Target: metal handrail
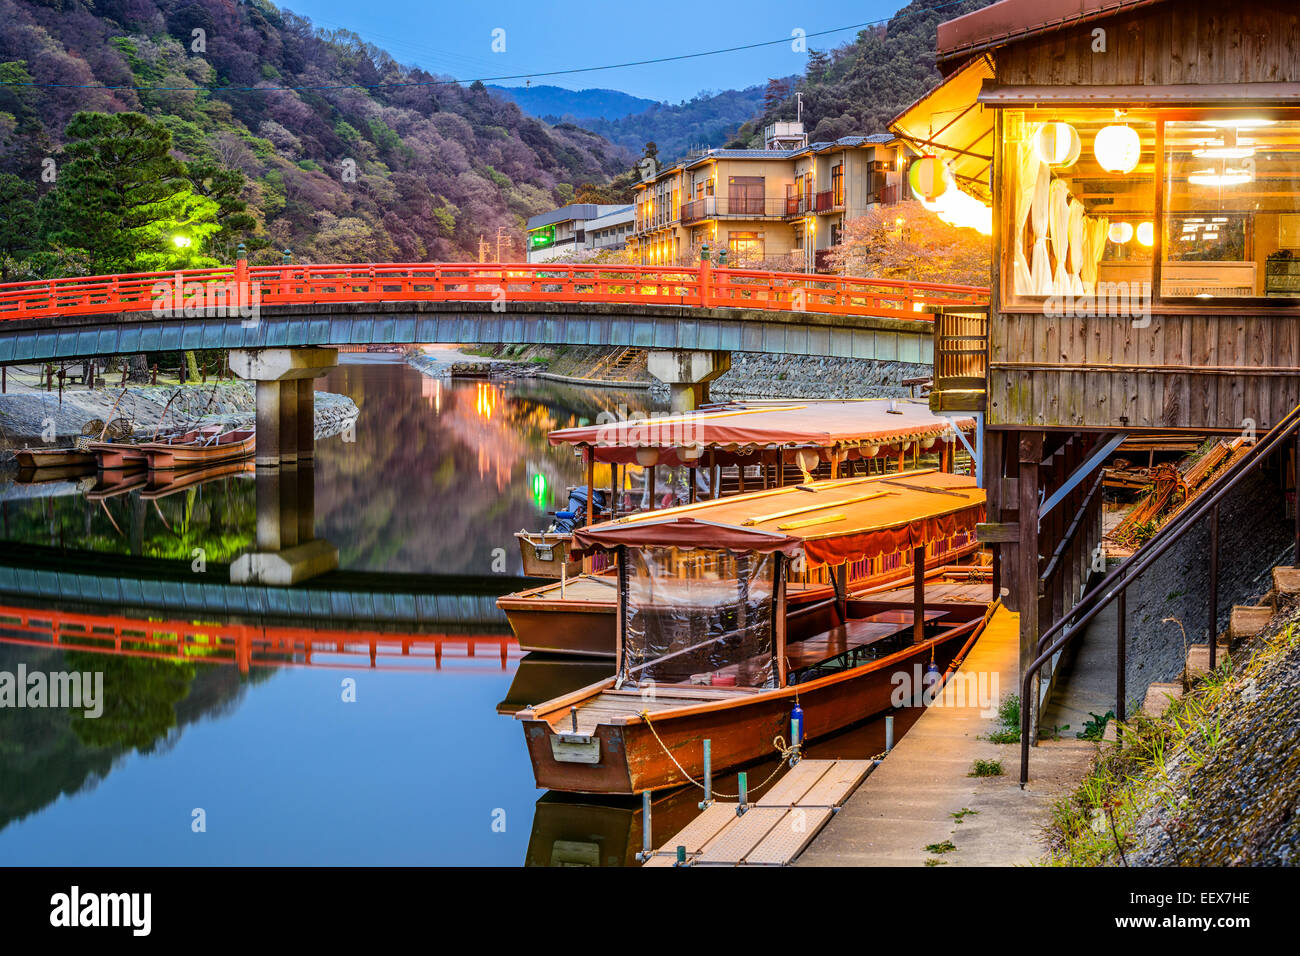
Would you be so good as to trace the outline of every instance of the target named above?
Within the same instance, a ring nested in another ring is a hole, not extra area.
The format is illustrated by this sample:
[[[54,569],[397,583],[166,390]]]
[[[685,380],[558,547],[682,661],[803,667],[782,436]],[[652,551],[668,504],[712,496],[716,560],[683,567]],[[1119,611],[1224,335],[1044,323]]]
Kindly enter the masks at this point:
[[[1032,679],[1050,659],[1084,629],[1093,618],[1118,597],[1122,612],[1128,586],[1205,515],[1211,512],[1216,527],[1218,503],[1254,468],[1266,460],[1289,435],[1295,433],[1300,454],[1300,408],[1298,404],[1250,450],[1229,467],[1212,492],[1197,499],[1195,503],[1178,514],[1141,548],[1108,573],[1094,590],[1040,636],[1037,643],[1040,654],[1026,669],[1021,682],[1021,740],[1020,785],[1027,783],[1030,740]],[[1120,653],[1117,672],[1117,720],[1124,720],[1124,620],[1119,621]],[[1217,641],[1217,608],[1210,608],[1210,643],[1211,665]],[[1300,497],[1298,493],[1296,513],[1296,553],[1300,556]],[[1217,598],[1217,581],[1211,581],[1211,593]],[[1058,637],[1044,650],[1047,640],[1059,633]]]
[[[1040,581],[1046,582],[1052,577],[1060,560],[1080,529],[1085,516],[1104,479],[1104,469],[1099,473],[1058,545],[1054,550],[1044,571],[1040,576]]]

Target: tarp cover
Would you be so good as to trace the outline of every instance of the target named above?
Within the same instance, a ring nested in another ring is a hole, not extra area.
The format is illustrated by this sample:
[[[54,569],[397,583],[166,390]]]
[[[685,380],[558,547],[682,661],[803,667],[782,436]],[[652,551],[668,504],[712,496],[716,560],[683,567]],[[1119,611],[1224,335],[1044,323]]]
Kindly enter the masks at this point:
[[[803,554],[809,566],[832,565],[911,549],[970,530],[984,517],[985,495],[971,477],[928,470],[921,470],[870,477],[815,482],[632,516],[578,530],[574,535],[575,549],[585,554],[621,546],[742,551],[769,554],[779,551],[791,557]]]
[[[772,556],[721,552],[685,552],[672,548],[630,548],[627,553],[628,596],[623,637],[622,671],[630,684],[643,687],[653,683],[689,682],[695,674],[713,682],[752,687],[772,686],[774,678],[772,663],[773,630],[772,626],[775,560]]]
[[[858,401],[816,401],[773,404],[739,402],[691,413],[604,422],[553,431],[547,436],[552,445],[570,444],[593,447],[597,462],[651,464],[637,459],[637,449],[663,449],[656,463],[673,466],[698,464],[698,459],[678,455],[677,449],[742,451],[781,446],[800,446],[827,449],[838,445],[848,450],[850,458],[877,455],[893,444],[920,441],[924,447],[945,436],[954,441],[950,422],[931,413],[926,402],[907,399]],[[962,431],[972,431],[975,423],[969,416],[953,416],[952,420]]]

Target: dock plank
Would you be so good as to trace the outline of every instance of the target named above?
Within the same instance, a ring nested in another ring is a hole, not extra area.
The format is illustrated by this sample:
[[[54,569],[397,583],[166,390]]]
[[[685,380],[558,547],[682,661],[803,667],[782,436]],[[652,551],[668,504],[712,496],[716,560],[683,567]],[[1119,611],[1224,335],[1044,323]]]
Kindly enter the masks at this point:
[[[836,807],[841,805],[857,788],[872,770],[872,760],[838,760],[796,804],[802,807]]]
[[[797,803],[802,796],[815,786],[830,767],[833,761],[825,760],[801,760],[782,777],[763,797],[756,801],[758,806],[791,806]]]
[[[667,855],[675,859],[677,846],[685,846],[688,855],[698,852],[732,822],[737,819],[735,804],[713,803],[677,834],[657,852],[656,856]]]
[[[753,806],[706,845],[694,862],[700,864],[738,865],[772,830],[789,812],[788,808]]]
[[[812,840],[835,812],[828,807],[795,807],[787,810],[785,815],[746,856],[743,861],[745,865],[783,866],[790,863]]]

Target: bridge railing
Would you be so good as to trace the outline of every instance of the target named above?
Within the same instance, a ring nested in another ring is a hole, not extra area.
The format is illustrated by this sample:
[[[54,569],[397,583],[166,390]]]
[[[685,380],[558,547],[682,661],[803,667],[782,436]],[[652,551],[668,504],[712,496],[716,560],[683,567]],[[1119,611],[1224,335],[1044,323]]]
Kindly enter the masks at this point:
[[[930,323],[925,307],[987,303],[987,289],[980,287],[726,268],[542,263],[400,263],[248,266],[242,262],[232,268],[70,278],[0,285],[0,320],[175,309],[187,306],[259,302],[261,306],[378,301],[532,301],[633,303],[718,308],[741,308],[903,318]]]

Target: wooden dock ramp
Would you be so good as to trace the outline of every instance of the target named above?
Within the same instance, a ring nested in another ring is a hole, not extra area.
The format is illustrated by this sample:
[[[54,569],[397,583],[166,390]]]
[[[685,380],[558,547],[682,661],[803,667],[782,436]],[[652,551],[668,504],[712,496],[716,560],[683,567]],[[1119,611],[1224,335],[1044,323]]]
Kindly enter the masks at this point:
[[[870,773],[875,763],[871,760],[803,760],[790,769],[765,796],[750,804],[744,813],[738,813],[738,804],[715,802],[658,850],[644,866],[675,866],[678,846],[685,848],[686,865],[743,866],[779,866],[791,863]]]

